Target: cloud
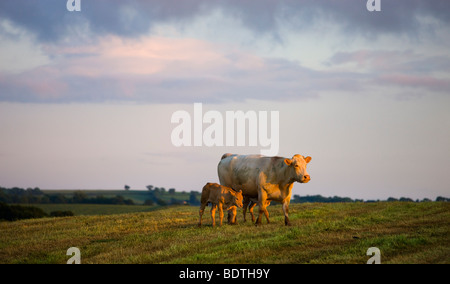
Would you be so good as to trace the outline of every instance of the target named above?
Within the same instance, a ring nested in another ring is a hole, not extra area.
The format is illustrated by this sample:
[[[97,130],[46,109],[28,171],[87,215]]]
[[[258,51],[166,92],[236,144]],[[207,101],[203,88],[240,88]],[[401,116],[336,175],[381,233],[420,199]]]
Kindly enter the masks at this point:
[[[340,66],[353,70],[357,70],[366,74],[373,79],[371,84],[381,86],[393,86],[410,91],[415,90],[411,94],[412,97],[417,97],[417,91],[428,93],[435,92],[450,93],[450,79],[447,78],[450,71],[450,59],[448,56],[419,54],[411,50],[401,51],[379,50],[360,50],[352,52],[339,52],[333,55],[326,64],[331,68]],[[403,91],[400,96],[404,98],[406,93]]]
[[[11,66],[15,61],[10,59],[0,71],[0,101],[23,102],[51,102],[55,103],[120,101],[169,103],[216,102],[243,101],[252,99],[290,101],[317,97],[326,92],[340,92],[361,93],[372,85],[381,83],[402,88],[411,86],[434,92],[446,92],[448,87],[445,76],[450,70],[450,60],[446,54],[422,54],[414,49],[398,50],[376,50],[367,45],[355,51],[336,51],[321,68],[309,67],[283,54],[283,51],[311,53],[315,50],[302,50],[301,42],[286,49],[281,47],[277,55],[262,52],[258,53],[258,44],[270,50],[270,42],[282,42],[286,32],[299,31],[288,36],[297,37],[303,31],[321,31],[310,28],[324,21],[336,24],[341,41],[351,41],[352,36],[375,37],[381,34],[414,34],[419,30],[437,25],[446,26],[450,21],[445,11],[450,11],[450,5],[432,1],[425,3],[416,0],[382,1],[382,13],[370,13],[366,9],[364,1],[343,0],[339,1],[324,0],[284,1],[211,1],[203,0],[183,1],[169,0],[165,1],[111,0],[82,1],[82,12],[67,12],[64,1],[51,0],[41,1],[0,0],[0,36],[24,38],[29,50],[34,42],[42,59],[22,66]],[[176,31],[176,37],[168,37],[154,28],[166,24]],[[260,41],[251,48],[241,48],[231,40]],[[199,36],[191,29],[207,25],[205,36]],[[225,29],[227,33],[226,42],[216,40]],[[237,31],[230,34],[231,27],[223,27],[225,18],[233,19],[225,22]],[[37,57],[30,52],[21,61],[32,62],[25,58]],[[208,15],[207,22],[199,20]]]
[[[325,64],[330,67],[337,66],[343,66],[347,65],[357,69],[369,69],[373,72],[398,72],[411,73],[426,74],[443,72],[447,73],[450,72],[450,59],[448,56],[440,55],[433,55],[417,53],[410,49],[404,50],[377,50],[363,49],[350,52],[336,52]]]
[[[303,67],[297,63],[282,59],[266,58],[260,57],[247,52],[225,48],[219,45],[195,39],[175,39],[156,37],[124,40],[115,36],[108,36],[101,40],[99,44],[73,47],[45,46],[47,52],[53,52],[55,59],[53,63],[41,66],[24,72],[12,74],[0,72],[0,87],[3,91],[0,95],[0,100],[6,101],[55,102],[88,102],[121,101],[173,103],[244,101],[249,99],[272,100],[284,100],[288,101],[314,97],[323,91],[338,89],[343,90],[355,90],[361,77],[350,72],[322,72]]]
[[[390,74],[386,75],[381,75],[375,79],[376,84],[384,85],[386,84],[404,88],[410,88],[415,90],[419,89],[430,92],[441,92],[447,94],[450,92],[450,79],[442,79],[429,76],[419,76],[400,74]]]
[[[0,101],[19,102],[64,103],[71,102],[106,102],[111,101],[149,103],[191,103],[195,102],[218,103],[254,100],[291,101],[316,98],[325,93],[342,92],[360,94],[374,86],[394,86],[407,91],[412,88],[427,92],[449,92],[450,82],[441,75],[449,74],[450,66],[449,57],[419,54],[410,50],[402,51],[374,50],[365,49],[352,52],[336,52],[325,64],[327,68],[319,70],[305,67],[299,63],[280,58],[268,58],[255,55],[250,52],[231,48],[207,41],[190,38],[143,37],[136,39],[124,39],[117,36],[106,36],[94,43],[76,46],[52,44],[46,44],[41,48],[53,56],[53,62],[22,72],[14,73],[0,72]]]
[[[256,33],[267,33],[277,36],[281,25],[289,25],[292,29],[304,30],[325,20],[332,21],[347,34],[357,34],[372,38],[384,33],[393,34],[415,34],[422,26],[449,25],[450,21],[450,5],[447,1],[433,0],[429,1],[411,0],[382,1],[382,13],[371,13],[366,10],[366,1],[356,0],[342,0],[338,1],[324,0],[289,0],[279,1],[263,0],[259,1],[219,0],[215,1],[205,0],[193,0],[187,1],[167,0],[163,1],[153,0],[132,0],[128,1],[110,0],[82,1],[82,12],[67,12],[65,1],[57,0],[36,1],[16,0],[1,0],[0,5],[0,17],[7,19],[24,28],[34,33],[39,40],[45,42],[61,40],[68,37],[80,27],[86,32],[86,27],[92,36],[115,35],[129,37],[137,37],[148,34],[155,25],[175,22],[183,24],[192,21],[196,18],[209,15],[216,10],[220,10],[229,17],[235,18],[246,28]],[[434,22],[423,22],[427,18],[433,18]]]

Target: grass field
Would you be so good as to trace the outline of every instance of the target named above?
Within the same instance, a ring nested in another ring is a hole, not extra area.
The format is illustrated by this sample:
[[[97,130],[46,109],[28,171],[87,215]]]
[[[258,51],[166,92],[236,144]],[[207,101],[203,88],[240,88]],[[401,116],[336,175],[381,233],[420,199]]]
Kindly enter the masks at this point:
[[[406,202],[291,204],[290,213],[291,227],[285,227],[280,206],[270,206],[271,223],[256,227],[249,222],[243,223],[240,215],[238,225],[212,228],[209,212],[204,215],[204,226],[198,229],[198,208],[187,206],[168,207],[156,211],[123,214],[34,219],[0,223],[0,263],[65,263],[71,257],[66,255],[67,248],[74,247],[81,249],[81,263],[287,263],[366,263],[369,258],[366,254],[368,247],[378,247],[381,252],[381,263],[450,263],[450,204],[441,202],[410,203]]]

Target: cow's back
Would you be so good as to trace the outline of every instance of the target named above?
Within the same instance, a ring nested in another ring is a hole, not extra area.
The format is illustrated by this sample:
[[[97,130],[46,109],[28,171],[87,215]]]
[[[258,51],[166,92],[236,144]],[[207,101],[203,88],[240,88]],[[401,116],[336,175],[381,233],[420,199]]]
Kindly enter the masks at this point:
[[[242,155],[224,154],[218,165],[218,172],[219,180],[221,184],[232,188],[236,190],[242,190],[244,196],[258,197],[258,178],[261,172],[268,168],[273,158],[259,155]]]

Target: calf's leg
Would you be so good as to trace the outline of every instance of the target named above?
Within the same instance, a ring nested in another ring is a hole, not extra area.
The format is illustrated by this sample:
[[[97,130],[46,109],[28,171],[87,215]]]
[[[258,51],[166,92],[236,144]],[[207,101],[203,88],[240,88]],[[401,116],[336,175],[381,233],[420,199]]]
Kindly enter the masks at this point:
[[[228,209],[228,224],[233,225],[237,224],[237,210],[236,206],[232,206],[232,207]]]
[[[211,210],[212,226],[215,227],[215,213],[217,205],[214,205],[213,203]]]
[[[202,204],[201,205],[199,212],[199,221],[198,226],[200,227],[202,224],[202,216],[204,212],[205,206],[206,205]]]
[[[222,226],[223,216],[224,216],[223,211],[223,206],[221,203],[218,205],[219,209],[219,225]]]

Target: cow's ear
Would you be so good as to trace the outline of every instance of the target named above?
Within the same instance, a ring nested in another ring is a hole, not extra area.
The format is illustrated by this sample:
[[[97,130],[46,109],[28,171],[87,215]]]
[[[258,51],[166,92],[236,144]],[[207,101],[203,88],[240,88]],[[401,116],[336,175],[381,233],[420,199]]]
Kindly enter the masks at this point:
[[[283,161],[289,166],[290,166],[292,162],[292,160],[287,158]]]
[[[306,163],[309,163],[310,162],[312,158],[309,156],[305,158]]]

